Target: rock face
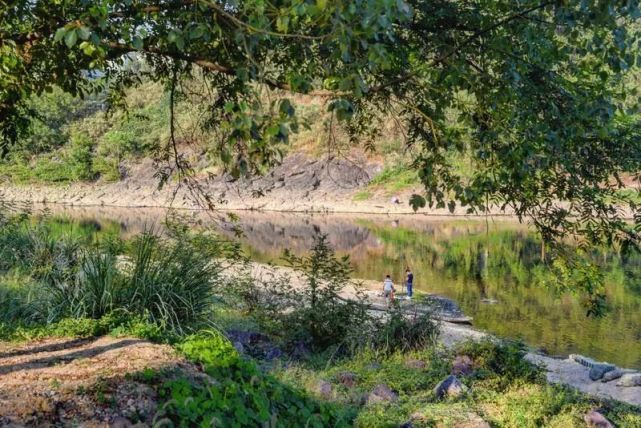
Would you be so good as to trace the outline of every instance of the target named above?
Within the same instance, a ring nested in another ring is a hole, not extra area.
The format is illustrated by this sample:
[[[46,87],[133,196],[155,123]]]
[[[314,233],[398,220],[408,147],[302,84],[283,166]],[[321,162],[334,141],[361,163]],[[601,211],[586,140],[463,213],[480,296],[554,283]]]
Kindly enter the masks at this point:
[[[634,387],[641,386],[641,373],[636,373],[632,374],[624,374],[617,383],[617,386],[628,387]]]
[[[589,427],[594,428],[615,428],[600,412],[593,410],[584,415],[584,420]]]
[[[601,379],[607,373],[613,371],[617,367],[611,364],[601,363],[595,363],[590,369],[589,376],[591,380],[595,381]]]
[[[454,398],[459,396],[467,392],[468,388],[459,381],[455,375],[450,375],[438,384],[434,389],[434,393],[438,399],[445,397],[445,396]]]
[[[465,355],[456,356],[452,364],[452,368],[451,373],[452,375],[461,376],[470,375],[473,371],[473,362],[469,356]]]
[[[390,389],[388,385],[382,384],[378,384],[369,395],[367,399],[367,404],[373,404],[385,402],[394,402],[398,401],[398,395]]]

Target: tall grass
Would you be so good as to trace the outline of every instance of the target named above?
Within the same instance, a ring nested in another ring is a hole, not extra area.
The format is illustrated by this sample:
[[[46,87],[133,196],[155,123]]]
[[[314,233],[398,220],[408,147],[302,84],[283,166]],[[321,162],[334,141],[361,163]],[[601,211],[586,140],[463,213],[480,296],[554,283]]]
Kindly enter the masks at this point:
[[[151,232],[145,232],[134,241],[133,266],[125,286],[126,294],[130,295],[129,309],[137,314],[147,313],[152,321],[163,324],[173,331],[184,332],[185,326],[196,326],[207,323],[214,300],[214,286],[222,270],[220,264],[203,254],[183,236],[172,242],[163,241]]]
[[[93,243],[76,236],[61,237],[50,232],[46,220],[34,225],[25,220],[0,228],[0,311],[0,322],[7,324],[52,323],[67,318],[82,318],[99,319],[115,311],[130,319],[142,319],[160,326],[167,332],[182,334],[203,326],[211,321],[211,311],[216,286],[219,282],[222,269],[219,259],[225,257],[226,247],[218,245],[207,245],[205,237],[192,238],[185,229],[170,238],[163,238],[151,231],[144,232],[129,245],[116,244],[111,241]],[[4,284],[8,278],[17,278],[10,286]]]

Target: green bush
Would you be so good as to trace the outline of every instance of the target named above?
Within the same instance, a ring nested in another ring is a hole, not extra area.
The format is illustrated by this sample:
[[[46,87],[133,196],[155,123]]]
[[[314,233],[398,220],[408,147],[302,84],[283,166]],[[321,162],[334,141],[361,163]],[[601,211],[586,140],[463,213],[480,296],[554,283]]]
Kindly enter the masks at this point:
[[[8,223],[0,229],[0,273],[18,275],[21,283],[20,290],[5,287],[0,289],[0,307],[7,307],[0,322],[20,324],[27,320],[32,323],[50,324],[66,318],[84,318],[99,319],[112,312],[123,312],[133,319],[142,319],[146,322],[160,327],[168,334],[182,334],[211,324],[212,307],[215,297],[214,287],[219,281],[222,268],[219,260],[225,257],[228,247],[204,236],[193,238],[184,230],[176,230],[171,238],[162,238],[147,231],[134,240],[128,253],[118,239],[105,239],[95,242],[82,234],[87,232],[81,227],[79,235],[55,233],[56,223],[41,222],[33,226],[18,220]],[[30,316],[24,314],[28,309]]]
[[[202,364],[211,381],[196,382],[183,378],[166,382],[160,389],[160,395],[165,401],[161,411],[156,415],[155,423],[160,424],[170,422],[180,427],[203,426],[246,427],[266,426],[273,427],[279,426],[336,427],[349,426],[353,415],[332,404],[319,402],[306,395],[302,391],[282,384],[272,376],[262,373],[254,362],[241,358],[235,351],[230,343],[220,334],[212,332],[190,337],[180,346],[187,357]]]
[[[494,384],[494,387],[500,389],[517,380],[526,382],[543,383],[544,381],[543,371],[538,367],[527,361],[523,358],[526,352],[526,348],[522,343],[516,342],[507,342],[495,343],[490,340],[486,340],[479,343],[475,342],[470,342],[462,344],[457,350],[458,354],[470,356],[477,366],[483,367],[483,370],[477,371],[476,375],[478,379]]]
[[[129,310],[136,314],[148,313],[152,322],[164,325],[171,331],[182,332],[209,324],[212,306],[215,301],[215,293],[214,286],[222,270],[221,264],[213,259],[221,254],[204,252],[183,234],[171,241],[165,241],[150,232],[145,232],[133,242],[132,267],[125,286]]]
[[[265,281],[242,281],[234,286],[232,292],[243,299],[244,306],[252,317],[266,330],[284,339],[286,343],[292,346],[302,344],[316,351],[321,351],[334,346],[352,347],[354,341],[361,342],[362,332],[372,325],[373,318],[368,314],[364,297],[350,278],[351,266],[347,257],[337,258],[332,248],[328,245],[326,236],[321,235],[315,239],[314,246],[308,256],[300,257],[286,251],[283,259],[294,271],[293,275],[274,275]],[[341,291],[350,285],[358,291],[354,299],[345,299],[340,296]],[[296,286],[292,285],[301,282]]]
[[[93,155],[92,153],[94,144],[86,134],[80,133],[73,133],[71,136],[70,142],[67,149],[66,157],[71,170],[71,181],[84,181],[93,180],[96,174],[93,169]]]
[[[376,349],[382,350],[391,353],[399,351],[406,351],[426,348],[434,345],[440,332],[438,322],[433,319],[431,313],[419,314],[405,314],[398,306],[388,314],[390,315],[385,320],[381,321],[374,334],[373,343]]]

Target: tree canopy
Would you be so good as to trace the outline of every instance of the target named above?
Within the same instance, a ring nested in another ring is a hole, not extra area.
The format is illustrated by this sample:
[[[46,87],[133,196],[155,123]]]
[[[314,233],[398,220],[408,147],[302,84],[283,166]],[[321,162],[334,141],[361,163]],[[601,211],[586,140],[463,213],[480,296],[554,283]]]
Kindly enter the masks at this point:
[[[0,0],[0,131],[5,152],[25,129],[31,114],[28,98],[57,87],[80,97],[108,87],[111,105],[118,105],[124,90],[145,78],[166,82],[173,99],[180,95],[181,83],[197,74],[204,79],[208,114],[203,126],[220,130],[217,152],[229,172],[236,176],[254,174],[281,160],[278,148],[298,126],[292,93],[324,98],[329,109],[354,140],[366,140],[379,130],[378,122],[391,116],[401,124],[408,145],[420,149],[415,162],[426,192],[411,199],[414,207],[465,205],[472,212],[483,212],[490,206],[509,208],[522,218],[530,218],[545,238],[552,240],[568,233],[582,237],[585,244],[618,242],[626,246],[640,243],[635,226],[624,221],[623,204],[636,213],[635,198],[619,191],[626,176],[635,178],[641,164],[635,66],[639,65],[639,1],[630,0],[475,0],[359,0],[350,2],[329,0]],[[470,156],[474,165],[472,177],[460,177],[452,164],[452,152]],[[166,147],[180,165],[180,158],[173,136]],[[144,60],[145,68],[135,67],[132,59]]]

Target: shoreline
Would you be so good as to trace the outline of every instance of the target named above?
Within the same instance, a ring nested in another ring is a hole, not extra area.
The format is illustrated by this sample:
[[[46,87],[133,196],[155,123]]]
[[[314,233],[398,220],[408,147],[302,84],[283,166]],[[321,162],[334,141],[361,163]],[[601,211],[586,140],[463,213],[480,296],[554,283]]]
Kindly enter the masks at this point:
[[[617,386],[618,378],[605,383],[600,380],[592,381],[589,376],[590,368],[583,365],[568,357],[556,356],[549,356],[535,351],[531,346],[527,345],[529,350],[523,357],[531,363],[540,366],[545,370],[548,383],[565,385],[594,397],[610,399],[637,406],[641,406],[641,386],[627,387]],[[458,344],[468,341],[481,341],[486,340],[509,341],[509,339],[496,336],[488,332],[475,328],[473,324],[456,323],[445,321],[438,321],[442,329],[437,343],[447,348],[455,348]],[[282,273],[291,275],[292,283],[295,284],[302,280],[289,268],[271,266],[252,261],[249,273],[252,277],[259,279],[265,276]],[[385,301],[377,295],[380,290],[380,283],[376,281],[353,279],[352,281],[361,285],[366,294],[367,301],[373,306]],[[344,298],[354,298],[354,288],[347,286],[340,295]],[[641,373],[641,370],[630,370],[630,372]],[[417,292],[416,294],[429,294]]]

